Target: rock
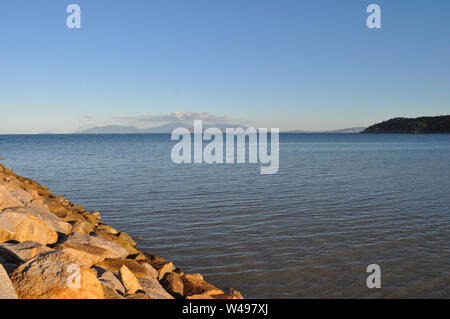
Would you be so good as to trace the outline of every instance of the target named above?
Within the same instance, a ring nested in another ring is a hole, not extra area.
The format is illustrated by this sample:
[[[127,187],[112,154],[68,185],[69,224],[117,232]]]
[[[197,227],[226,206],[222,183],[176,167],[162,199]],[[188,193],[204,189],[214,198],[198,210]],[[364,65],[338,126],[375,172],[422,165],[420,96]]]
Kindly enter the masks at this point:
[[[7,273],[10,274],[20,265],[18,264],[14,264],[7,263],[3,264],[3,265]]]
[[[72,243],[91,246],[96,246],[108,251],[108,257],[120,258],[128,256],[128,252],[124,248],[117,244],[113,242],[97,237],[85,234],[77,233],[71,233],[65,238],[60,241],[62,246],[67,243]]]
[[[10,209],[5,209],[4,212],[8,212],[21,213],[21,214],[33,216],[40,220],[53,230],[53,231],[65,234],[69,232],[73,227],[68,223],[63,221],[56,216],[44,207],[32,203],[25,206],[25,207]]]
[[[126,249],[129,255],[135,255],[140,253],[130,242],[124,239],[126,237],[120,237],[107,232],[101,229],[97,229],[96,231],[95,229],[94,235],[95,235],[106,240],[111,241],[121,246]]]
[[[150,295],[143,293],[132,293],[134,294],[130,294],[126,295],[126,299],[155,299],[150,296]]]
[[[7,273],[2,264],[0,264],[0,299],[18,299],[18,296],[13,286]]]
[[[19,207],[23,206],[23,203],[18,199],[12,195],[7,187],[3,185],[0,185],[0,211],[5,209],[6,208],[15,207]]]
[[[149,265],[140,264],[134,260],[130,259],[108,258],[101,262],[96,265],[102,268],[114,272],[118,272],[122,266],[126,266],[135,276],[145,278],[156,278],[157,274],[156,270],[155,270]]]
[[[104,295],[102,286],[92,270],[79,265],[73,257],[61,251],[53,251],[38,256],[19,266],[11,275],[11,280],[20,298],[25,299],[103,299]]]
[[[76,221],[72,228],[71,232],[75,232],[85,234],[89,234],[92,232],[94,232],[95,227],[93,224],[86,221]]]
[[[240,292],[232,288],[231,287],[227,293],[226,293],[215,295],[213,295],[214,299],[243,299],[243,297]]]
[[[123,299],[123,295],[126,293],[125,288],[120,281],[112,272],[108,271],[105,271],[99,278],[100,282],[102,285],[104,291],[105,297],[105,299]]]
[[[187,296],[186,299],[215,299],[215,298],[209,295],[205,294],[197,294],[195,295]]]
[[[4,254],[13,254],[19,258],[21,263],[29,260],[40,254],[52,251],[54,250],[37,242],[29,241],[24,242],[15,244],[11,243],[4,243],[0,244],[0,255],[6,256]]]
[[[151,265],[154,269],[155,268],[158,273],[158,280],[162,279],[166,273],[172,272],[175,268],[175,267],[171,261],[166,261],[162,258],[155,258],[151,259],[148,259],[141,262],[146,263],[147,263]]]
[[[225,293],[216,287],[204,281],[202,276],[199,274],[186,274],[181,277],[184,285],[184,295],[188,296],[197,295],[217,295]]]
[[[184,271],[180,268],[176,268],[173,272],[177,273],[180,277],[184,275]]]
[[[121,295],[116,291],[109,286],[101,282],[101,283],[103,290],[104,295],[104,299],[125,299],[125,297]]]
[[[135,254],[134,258],[133,256],[134,260],[138,261],[142,261],[146,259],[146,256],[142,253],[137,253],[139,254]]]
[[[96,215],[90,213],[86,211],[85,211],[80,214],[88,221],[96,226],[99,224],[100,220],[100,219],[97,218]],[[81,208],[84,210],[82,207]]]
[[[55,249],[61,250],[69,254],[77,260],[79,264],[89,268],[94,265],[104,260],[105,258],[112,257],[111,252],[105,249],[98,246],[94,246],[90,245],[71,242],[67,242],[56,246]]]
[[[126,233],[124,232],[120,232],[118,236],[120,240],[124,242],[128,242],[131,246],[135,247],[136,246],[136,242]]]
[[[158,273],[156,269],[154,267],[147,263],[141,263],[141,265],[145,267],[150,275],[150,277],[155,279],[158,278]]]
[[[160,282],[160,283],[166,291],[170,293],[171,295],[175,297],[179,297],[183,296],[183,291],[184,287],[183,282],[180,277],[180,275],[174,272],[169,272],[171,273],[166,273]]]
[[[119,270],[120,278],[122,283],[126,290],[126,294],[131,294],[135,293],[140,290],[142,290],[142,288],[139,282],[136,277],[127,267],[127,266],[123,265]]]
[[[58,238],[57,233],[43,222],[34,216],[9,211],[7,212],[0,212],[0,242],[4,242],[13,240],[18,242],[31,241],[37,242],[43,244],[52,244],[56,242]]]
[[[97,227],[98,230],[101,230],[107,233],[115,235],[119,234],[119,231],[118,231],[114,228],[105,224],[102,224]]]
[[[153,299],[174,299],[174,297],[169,294],[161,285],[156,279],[140,278],[138,278],[140,284],[142,288],[145,292],[148,295]]]

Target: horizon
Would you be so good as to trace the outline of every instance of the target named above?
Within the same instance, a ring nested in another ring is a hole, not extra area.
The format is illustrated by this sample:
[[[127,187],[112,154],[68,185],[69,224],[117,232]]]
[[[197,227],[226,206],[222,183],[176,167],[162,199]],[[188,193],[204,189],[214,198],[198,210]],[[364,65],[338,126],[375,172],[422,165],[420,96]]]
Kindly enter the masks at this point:
[[[43,1],[30,3],[20,0],[0,4],[0,23],[4,46],[0,52],[3,63],[1,77],[3,122],[0,128],[0,134],[72,133],[92,127],[112,125],[134,126],[140,129],[159,126],[176,120],[187,121],[198,119],[215,123],[233,123],[254,127],[278,127],[282,131],[329,131],[357,127],[366,127],[398,116],[410,118],[448,114],[450,93],[447,89],[450,85],[450,47],[446,13],[450,11],[450,2],[441,0],[425,5],[408,1],[376,1],[382,10],[382,29],[368,29],[365,23],[368,16],[366,9],[372,1],[338,3],[328,0],[318,2],[289,0],[281,4],[273,0],[212,2],[203,0],[162,2],[128,1],[126,5],[102,0],[94,3],[84,0],[71,1],[81,6],[82,29],[68,29],[66,8],[69,3]]]

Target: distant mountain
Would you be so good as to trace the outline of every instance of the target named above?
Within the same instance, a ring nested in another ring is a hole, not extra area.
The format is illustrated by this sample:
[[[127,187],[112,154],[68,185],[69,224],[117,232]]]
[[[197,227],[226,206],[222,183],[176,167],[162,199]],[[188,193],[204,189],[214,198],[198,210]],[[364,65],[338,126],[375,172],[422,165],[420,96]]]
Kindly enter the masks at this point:
[[[351,128],[342,129],[331,131],[327,131],[324,133],[359,133],[365,130],[367,128],[365,127],[353,127]]]
[[[282,133],[305,133],[303,134],[310,133],[359,133],[365,129],[365,127],[352,127],[354,128],[349,128],[336,130],[328,131],[313,131],[299,130],[285,131]]]
[[[96,127],[90,128],[77,133],[79,134],[152,134],[171,133],[175,129],[181,127],[186,128],[193,132],[193,125],[180,122],[173,122],[156,127],[145,129],[140,129],[133,126],[107,125],[109,126]],[[217,124],[211,125],[203,124],[203,130],[211,127],[220,128],[223,132],[227,128],[231,128],[240,127],[245,128],[247,127],[237,124]]]
[[[412,134],[429,133],[450,133],[450,115],[446,115],[442,116],[429,117],[409,118],[404,118],[400,117],[388,120],[371,126],[366,129],[360,133],[408,133]]]
[[[109,126],[96,127],[90,128],[77,133],[81,134],[124,134],[141,133],[141,130],[135,127],[131,126],[107,125]]]

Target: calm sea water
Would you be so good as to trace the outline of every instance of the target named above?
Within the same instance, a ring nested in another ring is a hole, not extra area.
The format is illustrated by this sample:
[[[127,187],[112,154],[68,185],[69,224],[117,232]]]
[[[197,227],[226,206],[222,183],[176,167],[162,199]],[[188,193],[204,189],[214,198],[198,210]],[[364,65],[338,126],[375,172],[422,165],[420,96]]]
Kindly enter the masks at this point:
[[[138,243],[140,249],[168,258],[187,272],[200,272],[211,282],[221,287],[236,287],[248,298],[377,297],[450,297],[450,135],[282,134],[280,138],[280,169],[277,175],[259,175],[259,164],[231,165],[176,165],[171,162],[170,151],[173,144],[169,135],[0,135],[0,157],[18,173],[36,180],[90,210],[99,210],[105,222],[134,236],[144,236]],[[373,263],[380,264],[382,273],[382,289],[370,290],[366,287],[366,266]]]

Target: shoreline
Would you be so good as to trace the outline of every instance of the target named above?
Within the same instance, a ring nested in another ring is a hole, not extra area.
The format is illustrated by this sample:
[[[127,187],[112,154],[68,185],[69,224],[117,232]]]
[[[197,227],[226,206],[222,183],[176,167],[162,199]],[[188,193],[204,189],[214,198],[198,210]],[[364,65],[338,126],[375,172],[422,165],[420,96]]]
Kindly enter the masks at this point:
[[[35,181],[16,174],[10,168],[0,165],[0,299],[188,299],[242,299],[242,295],[235,289],[222,290],[205,281],[202,275],[194,273],[184,273],[182,269],[176,267],[173,262],[152,254],[140,251],[135,242],[128,234],[103,223],[99,212],[91,212],[61,196],[56,195],[46,187],[41,185]]]

